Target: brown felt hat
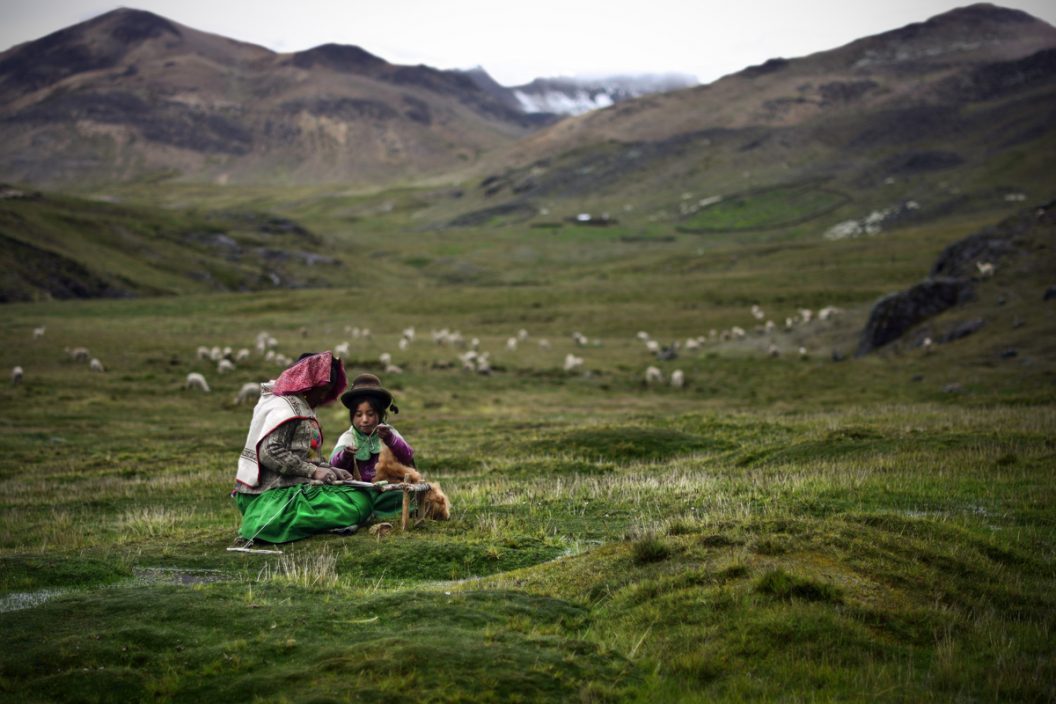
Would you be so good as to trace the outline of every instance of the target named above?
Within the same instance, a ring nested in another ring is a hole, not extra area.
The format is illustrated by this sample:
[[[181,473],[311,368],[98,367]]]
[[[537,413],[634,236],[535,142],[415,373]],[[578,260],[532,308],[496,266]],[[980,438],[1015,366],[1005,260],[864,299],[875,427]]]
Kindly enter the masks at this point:
[[[364,397],[373,397],[380,401],[384,410],[388,410],[391,406],[394,413],[398,413],[397,408],[393,405],[393,398],[391,393],[381,386],[381,380],[376,376],[369,373],[363,373],[354,378],[348,391],[341,395],[341,401],[348,408],[354,410],[358,400]]]

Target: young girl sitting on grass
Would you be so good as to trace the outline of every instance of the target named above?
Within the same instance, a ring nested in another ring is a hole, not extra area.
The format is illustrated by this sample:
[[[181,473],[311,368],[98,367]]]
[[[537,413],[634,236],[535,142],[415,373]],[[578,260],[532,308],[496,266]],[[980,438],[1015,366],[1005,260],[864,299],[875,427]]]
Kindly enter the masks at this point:
[[[425,478],[414,468],[414,450],[394,428],[384,423],[389,408],[395,413],[399,411],[392,401],[392,394],[382,387],[379,379],[371,374],[362,374],[354,380],[349,391],[342,395],[342,401],[350,410],[351,427],[338,440],[330,460],[332,468],[346,470],[357,480],[372,482],[382,481],[422,484]],[[448,520],[450,516],[450,502],[437,481],[430,481],[428,489],[415,498],[420,516],[436,520]],[[374,516],[378,518],[394,517],[402,508],[402,492],[372,492]]]

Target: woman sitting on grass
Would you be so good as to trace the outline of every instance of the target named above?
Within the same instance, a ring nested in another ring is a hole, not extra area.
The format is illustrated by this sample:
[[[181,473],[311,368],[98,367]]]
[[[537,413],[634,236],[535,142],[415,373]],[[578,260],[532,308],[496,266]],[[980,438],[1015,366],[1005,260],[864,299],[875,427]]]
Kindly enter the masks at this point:
[[[321,455],[323,436],[314,409],[339,397],[347,383],[342,363],[329,352],[303,355],[275,380],[262,384],[261,396],[254,410],[244,449],[239,460],[236,486],[232,494],[243,517],[239,533],[243,539],[282,543],[297,540],[323,531],[346,528],[360,523],[369,517],[373,509],[371,496],[352,487],[331,485],[333,481],[350,479],[352,475],[344,469],[331,467]]]

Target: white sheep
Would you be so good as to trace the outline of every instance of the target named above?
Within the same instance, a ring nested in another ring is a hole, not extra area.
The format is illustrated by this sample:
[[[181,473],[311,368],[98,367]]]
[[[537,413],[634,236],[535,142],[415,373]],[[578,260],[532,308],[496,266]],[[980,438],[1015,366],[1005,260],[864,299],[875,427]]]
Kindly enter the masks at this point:
[[[217,364],[217,371],[220,375],[228,372],[235,371],[236,368],[233,362],[226,358],[221,358]]]
[[[645,382],[648,384],[663,383],[663,375],[660,369],[654,366],[649,366],[645,371]]]
[[[259,397],[261,392],[260,384],[255,382],[246,382],[240,389],[234,399],[234,405],[240,405],[245,402]]]
[[[648,351],[653,354],[658,354],[660,351],[660,344],[655,340],[650,339],[645,341],[645,344]]]
[[[921,345],[925,354],[930,354],[933,350],[933,341],[931,337],[925,337],[922,342]]]
[[[650,339],[650,335],[644,331],[638,331],[636,335],[637,339],[644,342]]]
[[[492,368],[490,364],[490,358],[488,353],[484,353],[476,357],[476,372],[483,375],[490,375],[492,372]]]
[[[11,371],[11,383],[13,386],[21,383],[23,379],[23,368],[20,366],[14,366]]]
[[[529,336],[527,330],[522,328],[518,331],[517,336],[518,340],[523,342],[527,340]]]
[[[808,359],[808,350],[803,345],[798,348],[799,359]]]
[[[545,350],[550,350],[551,345],[548,339],[542,338],[537,343],[540,349]]]
[[[250,349],[246,348],[240,348],[235,355],[235,361],[240,363],[245,361],[249,359],[251,355]]]
[[[43,337],[45,333],[46,327],[44,326],[40,326],[33,329],[33,339],[38,339]]]
[[[101,361],[97,358],[92,358],[89,363],[89,367],[90,371],[100,373],[105,372],[105,368]]]
[[[84,347],[76,347],[72,349],[66,347],[66,350],[69,355],[74,361],[83,362],[87,362],[90,357],[90,353],[88,349]]]
[[[396,365],[391,363],[387,363],[383,371],[387,374],[403,374],[403,369]]]
[[[507,350],[512,352],[517,350],[518,344],[518,337],[509,337],[506,342],[506,346]]]
[[[589,342],[588,338],[580,332],[576,331],[572,333],[573,342],[578,346],[587,346]]]
[[[406,328],[402,331],[402,337],[408,340],[408,342],[413,342],[415,338],[416,334],[415,328],[413,326]]]
[[[570,353],[566,354],[563,368],[567,372],[573,371],[581,367],[584,362],[583,358],[574,355]]]
[[[680,389],[684,387],[685,383],[684,371],[677,369],[672,372],[670,379],[670,384],[672,388]]]
[[[994,275],[995,267],[992,262],[976,262],[976,266],[980,276],[984,278],[989,278]]]
[[[344,341],[335,346],[333,350],[333,356],[343,359],[348,357],[350,353],[350,342]]]
[[[409,340],[405,337],[401,337],[397,344],[399,351],[406,351],[409,345]]]
[[[701,342],[696,338],[688,338],[685,343],[685,347],[687,351],[692,351],[699,350]]]
[[[753,317],[757,320],[761,320],[765,317],[765,313],[758,304],[753,304],[751,308],[751,313]]]
[[[770,343],[767,349],[767,352],[770,357],[775,358],[780,357],[780,349],[774,343]]]
[[[215,346],[210,349],[210,357],[211,361],[218,361],[223,358],[223,351],[219,346]]]
[[[204,376],[197,372],[192,372],[187,375],[185,382],[185,389],[196,389],[206,393],[210,392],[209,386]]]
[[[390,353],[386,352],[379,355],[379,361],[384,365],[389,365],[392,361],[392,357]]]
[[[818,318],[822,321],[826,321],[837,316],[843,311],[835,306],[826,306],[818,311]]]

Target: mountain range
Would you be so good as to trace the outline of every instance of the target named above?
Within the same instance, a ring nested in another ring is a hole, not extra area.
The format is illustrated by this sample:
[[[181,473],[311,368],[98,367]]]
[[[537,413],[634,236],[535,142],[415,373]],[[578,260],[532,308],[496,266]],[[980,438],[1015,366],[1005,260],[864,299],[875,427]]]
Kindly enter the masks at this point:
[[[688,81],[620,78],[610,85],[598,80],[588,86],[566,80],[512,90],[499,85],[480,69],[469,72],[394,65],[358,47],[330,44],[287,55],[195,30],[148,12],[120,9],[0,53],[0,172],[4,179],[54,184],[172,176],[228,182],[392,182],[474,163],[481,154],[558,119],[558,111],[581,111],[584,101],[601,106]],[[525,96],[537,96],[530,110],[524,108]]]
[[[979,3],[804,58],[775,58],[705,85],[669,90],[690,79],[678,76],[594,84],[552,78],[513,88],[502,87],[482,71],[443,71],[425,66],[396,66],[356,46],[326,45],[287,55],[188,28],[147,12],[121,9],[0,53],[0,180],[59,188],[148,180],[282,185],[331,183],[383,187],[429,178],[461,184],[456,202],[438,204],[432,216],[457,223],[537,219],[563,200],[570,207],[643,213],[693,229],[699,210],[721,199],[792,182],[845,191],[925,175],[937,181],[952,168],[964,178],[998,179],[990,187],[1012,191],[1049,184],[1056,118],[1056,28],[1020,11]],[[611,102],[609,107],[564,117],[548,111],[561,102],[569,112]]]

